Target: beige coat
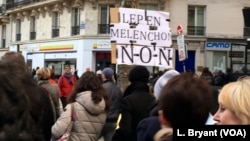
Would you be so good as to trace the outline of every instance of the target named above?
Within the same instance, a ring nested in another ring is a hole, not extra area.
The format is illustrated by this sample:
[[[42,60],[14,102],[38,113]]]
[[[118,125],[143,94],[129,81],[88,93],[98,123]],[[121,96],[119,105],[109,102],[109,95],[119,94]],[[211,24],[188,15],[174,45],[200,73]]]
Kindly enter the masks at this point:
[[[71,133],[72,134],[71,139],[73,141],[97,141],[106,119],[105,103],[104,99],[99,103],[98,104],[94,104],[91,98],[91,92],[89,91],[84,91],[86,92],[79,93],[76,99],[76,102],[74,102],[74,109],[76,113],[76,119],[75,119]],[[64,133],[69,125],[71,120],[71,106],[69,103],[66,107],[66,109],[61,115],[52,128],[52,133],[53,137],[57,139],[61,137]]]

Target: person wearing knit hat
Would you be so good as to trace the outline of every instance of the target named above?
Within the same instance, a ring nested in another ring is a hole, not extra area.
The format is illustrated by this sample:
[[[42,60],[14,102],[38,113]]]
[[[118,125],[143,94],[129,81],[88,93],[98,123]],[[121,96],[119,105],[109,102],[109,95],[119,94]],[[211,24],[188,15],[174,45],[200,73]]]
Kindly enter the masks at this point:
[[[148,84],[149,78],[149,72],[146,67],[142,66],[136,66],[130,70],[128,77],[128,79],[131,83],[130,84],[125,90],[123,94],[123,98],[120,105],[121,117],[119,124],[119,129],[117,129],[112,139],[112,141],[135,141],[137,137],[136,136],[136,128],[139,122],[140,121],[145,118],[149,117],[149,111],[148,109],[155,103],[155,99],[153,95],[150,93]]]
[[[154,135],[161,129],[161,125],[159,121],[158,112],[158,103],[157,103],[151,107],[150,110],[150,117],[144,119],[140,121],[137,127],[137,141],[150,141],[154,140]],[[162,88],[163,88],[163,86],[167,84],[169,80],[175,76],[179,75],[179,72],[175,71],[177,70],[169,69],[171,70],[167,70],[163,75],[159,77],[154,86],[154,95],[157,102],[158,102]]]
[[[134,82],[138,81],[142,82],[146,82],[146,84],[149,80],[150,73],[149,72],[146,67],[142,66],[136,66],[129,72],[129,76],[128,78],[131,83]]]
[[[96,73],[96,75],[100,81],[100,83],[104,83],[103,82],[102,78],[103,80],[102,75],[102,70],[97,70]]]
[[[114,72],[112,68],[108,67],[106,68],[104,68],[102,72],[102,73],[105,77],[106,79],[113,80]]]
[[[111,141],[116,129],[116,125],[120,112],[120,103],[122,99],[122,92],[120,88],[115,84],[114,77],[114,72],[112,68],[108,67],[106,68],[104,68],[102,72],[102,85],[107,92],[109,97],[111,101],[111,104],[110,109],[107,115],[106,121],[102,129],[101,135],[99,136],[104,138],[104,141]]]
[[[164,73],[156,82],[154,86],[154,95],[157,101],[158,99],[159,101],[160,94],[162,89],[164,85],[166,85],[169,80],[175,76],[181,74],[175,70],[171,69],[173,70],[169,70]]]

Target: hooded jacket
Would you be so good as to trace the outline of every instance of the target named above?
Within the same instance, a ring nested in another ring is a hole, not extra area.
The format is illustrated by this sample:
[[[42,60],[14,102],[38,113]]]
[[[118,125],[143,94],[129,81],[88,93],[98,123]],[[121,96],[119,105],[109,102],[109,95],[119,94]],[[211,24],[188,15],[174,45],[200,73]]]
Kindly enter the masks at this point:
[[[73,126],[71,131],[71,135],[70,139],[74,141],[97,141],[98,139],[106,119],[105,103],[104,99],[100,102],[97,104],[93,103],[91,96],[91,91],[84,91],[86,92],[82,92],[77,95],[76,102],[72,103],[74,107],[74,111],[75,113],[73,117],[74,117],[74,121]],[[53,126],[52,129],[52,133],[53,137],[57,139],[61,137],[69,126],[71,119],[71,106],[69,103],[66,107],[66,109],[61,115],[57,121]]]

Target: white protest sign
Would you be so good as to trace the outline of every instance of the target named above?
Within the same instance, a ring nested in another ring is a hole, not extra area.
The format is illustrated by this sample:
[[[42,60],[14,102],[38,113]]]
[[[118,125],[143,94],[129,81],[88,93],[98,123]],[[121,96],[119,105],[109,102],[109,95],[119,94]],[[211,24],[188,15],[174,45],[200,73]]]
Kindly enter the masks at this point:
[[[171,47],[172,43],[171,35],[171,30],[169,26],[169,13],[165,12],[157,11],[146,10],[127,8],[111,8],[111,16],[110,39],[113,44],[115,44],[118,51],[116,58],[116,63],[119,64],[139,65],[152,66],[168,66],[172,67],[172,56],[173,52],[172,49],[166,47]],[[138,50],[139,56],[137,56],[133,53],[137,52]],[[165,50],[172,54],[166,54]],[[154,52],[155,55],[151,56]],[[115,54],[114,50],[112,53]],[[133,50],[133,52],[129,51]]]
[[[158,30],[150,30],[148,25],[137,25],[137,27],[135,28],[130,28],[128,24],[120,24],[111,28],[110,33],[110,37],[111,41],[116,41],[117,44],[130,44],[130,41],[134,41],[135,44],[140,45],[151,45],[152,43],[156,43],[157,46],[169,47],[172,45],[171,32],[170,28],[162,27],[158,27]],[[160,32],[163,31],[165,32]]]
[[[122,45],[117,45],[117,53],[119,57],[118,59],[117,57],[117,63],[120,64],[127,64],[131,65],[133,64],[137,65],[152,66],[161,66],[168,67],[166,66],[172,67],[173,49],[173,48],[162,47],[144,46],[140,46]]]

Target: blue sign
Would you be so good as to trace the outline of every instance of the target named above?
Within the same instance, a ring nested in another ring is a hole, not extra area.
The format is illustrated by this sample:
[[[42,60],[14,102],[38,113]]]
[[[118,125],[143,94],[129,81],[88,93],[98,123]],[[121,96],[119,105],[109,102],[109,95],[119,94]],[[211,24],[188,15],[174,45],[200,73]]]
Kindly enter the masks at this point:
[[[85,29],[85,23],[81,23],[80,25],[80,29]]]
[[[206,42],[206,46],[205,44],[206,49],[214,49],[219,50],[217,49],[222,50],[229,50],[231,45],[230,43],[226,42]]]

